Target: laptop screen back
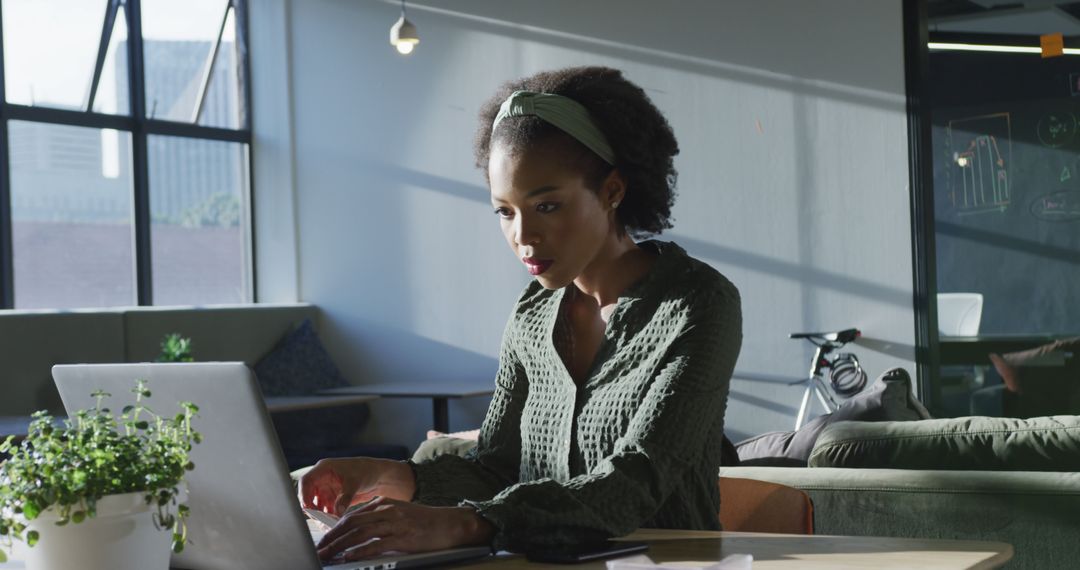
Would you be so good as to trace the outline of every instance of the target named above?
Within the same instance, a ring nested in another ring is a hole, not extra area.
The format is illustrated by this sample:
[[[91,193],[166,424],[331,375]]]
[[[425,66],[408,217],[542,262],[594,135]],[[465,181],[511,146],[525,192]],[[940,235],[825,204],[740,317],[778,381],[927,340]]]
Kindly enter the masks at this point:
[[[192,424],[203,436],[203,442],[194,446],[191,456],[196,468],[186,474],[191,514],[187,521],[189,542],[182,553],[172,555],[172,567],[189,569],[320,570],[306,522],[300,510],[270,419],[266,412],[254,375],[244,363],[172,363],[162,364],[57,365],[53,369],[54,378],[67,412],[94,407],[95,401],[90,394],[99,388],[113,395],[104,404],[116,411],[136,400],[131,391],[137,379],[145,379],[152,395],[143,403],[157,414],[171,416],[179,412],[178,401],[191,401],[201,409]]]

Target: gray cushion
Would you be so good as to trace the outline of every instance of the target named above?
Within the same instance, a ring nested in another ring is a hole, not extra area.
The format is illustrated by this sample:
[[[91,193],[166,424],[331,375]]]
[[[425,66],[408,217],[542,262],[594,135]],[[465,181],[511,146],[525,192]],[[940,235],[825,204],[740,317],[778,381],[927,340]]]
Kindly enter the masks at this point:
[[[284,339],[268,354],[255,364],[254,370],[264,396],[294,396],[310,394],[319,390],[347,386],[348,382],[344,378],[319,339],[310,319],[304,319],[296,329],[286,335]]]
[[[444,435],[429,438],[422,442],[412,456],[412,460],[417,463],[433,459],[441,455],[448,454],[464,456],[476,446],[476,440],[460,438]]]
[[[844,422],[830,425],[821,435],[809,458],[809,467],[887,468],[899,469],[1043,471],[1080,471],[1080,416],[1055,416],[1026,419],[981,417],[968,417],[908,422]]]
[[[910,375],[902,368],[894,368],[885,372],[867,389],[841,404],[835,412],[812,419],[796,431],[771,432],[738,442],[737,447],[740,465],[775,466],[795,466],[804,467],[819,435],[826,427],[835,422],[852,420],[871,421],[900,421],[926,419],[929,415],[925,408],[912,394]]]

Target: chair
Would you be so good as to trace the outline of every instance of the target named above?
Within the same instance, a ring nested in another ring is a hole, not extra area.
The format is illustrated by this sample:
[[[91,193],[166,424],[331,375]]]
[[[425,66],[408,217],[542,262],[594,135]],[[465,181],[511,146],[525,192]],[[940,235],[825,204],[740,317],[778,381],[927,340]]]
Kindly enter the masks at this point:
[[[813,507],[808,494],[802,490],[775,483],[751,479],[720,477],[718,483],[721,496],[719,518],[724,531],[779,533],[788,534],[813,534]]]
[[[983,295],[978,293],[939,293],[937,296],[939,333],[943,336],[974,336],[978,335],[983,303]]]
[[[939,334],[944,337],[952,337],[956,336],[969,337],[978,336],[983,302],[982,293],[938,293],[937,298]],[[968,387],[981,388],[985,385],[985,365],[972,366],[942,366],[939,372],[945,384],[945,378],[954,378],[962,383],[972,382]],[[969,409],[974,406],[974,401],[968,395]]]

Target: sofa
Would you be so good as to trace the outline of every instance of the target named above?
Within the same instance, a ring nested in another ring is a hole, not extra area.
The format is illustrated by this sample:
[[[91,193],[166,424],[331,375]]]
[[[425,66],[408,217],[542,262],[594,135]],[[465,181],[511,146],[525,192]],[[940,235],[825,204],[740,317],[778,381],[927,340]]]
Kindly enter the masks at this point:
[[[809,495],[813,506],[813,530],[817,534],[927,538],[1008,542],[1016,553],[1007,568],[1044,569],[1080,567],[1080,415],[1024,419],[977,417],[904,421],[842,421],[827,425],[817,438],[805,467],[747,466],[721,466],[718,477],[764,481],[801,489]],[[475,441],[436,434],[418,448],[412,460],[422,461],[443,453],[464,454],[475,445]]]
[[[313,369],[311,354],[321,354],[339,383],[345,384],[314,334],[322,317],[319,308],[307,303],[230,305],[202,307],[122,307],[94,310],[42,310],[4,311],[0,316],[0,360],[5,364],[0,376],[4,397],[0,399],[0,435],[24,430],[32,412],[42,408],[55,415],[63,413],[63,406],[51,378],[51,367],[56,364],[83,363],[146,362],[155,360],[161,352],[160,343],[164,335],[174,332],[191,339],[194,358],[198,361],[242,361],[256,370],[265,395],[297,395],[288,390],[301,387],[273,381],[273,373],[283,378],[320,387],[311,376]],[[361,444],[360,433],[370,415],[366,403],[330,410],[299,410],[276,413],[272,417],[289,466],[307,465],[322,457],[364,455],[404,459],[408,450],[402,445]],[[285,350],[274,371],[265,365],[271,356]],[[310,335],[297,336],[307,323]]]
[[[977,417],[901,422],[841,422],[828,426],[819,438],[805,468],[757,466],[722,467],[719,475],[767,481],[801,489],[809,494],[814,507],[814,527],[817,534],[908,537],[998,541],[1012,544],[1016,553],[1007,568],[1039,569],[1080,568],[1080,415],[1020,419]]]

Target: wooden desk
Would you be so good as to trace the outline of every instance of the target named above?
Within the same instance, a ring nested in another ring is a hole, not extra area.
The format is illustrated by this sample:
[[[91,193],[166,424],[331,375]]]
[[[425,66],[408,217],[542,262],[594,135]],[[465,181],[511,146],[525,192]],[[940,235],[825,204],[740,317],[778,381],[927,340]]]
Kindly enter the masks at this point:
[[[647,555],[657,563],[681,562],[698,564],[713,563],[730,554],[753,554],[753,570],[817,569],[829,570],[862,569],[884,570],[916,568],[930,570],[988,569],[1000,568],[1013,557],[1013,548],[1009,544],[996,542],[864,537],[784,535],[774,534],[643,529],[629,536],[625,540],[642,540],[651,543]],[[515,569],[534,570],[538,569],[565,570],[571,566],[532,563],[517,555],[505,555],[453,566],[480,570]],[[9,563],[0,563],[0,570],[24,569],[21,558],[25,545],[17,543],[16,550]],[[572,566],[580,570],[601,570],[605,568],[605,560]],[[316,538],[322,535],[312,527],[312,537]]]
[[[494,382],[436,381],[405,384],[391,383],[368,384],[320,391],[318,395],[371,395],[383,397],[418,398],[431,398],[433,402],[433,429],[443,432],[449,432],[448,399],[456,399],[481,396],[491,396],[494,392]]]
[[[851,568],[880,570],[899,569],[989,569],[1002,567],[1014,554],[1010,544],[995,542],[867,537],[784,535],[775,534],[641,529],[625,539],[650,542],[646,555],[658,563],[691,562],[703,565],[716,562],[730,554],[753,554],[753,570],[813,569],[834,570]],[[521,556],[501,556],[455,567],[479,569],[565,569],[569,566],[531,563]],[[579,570],[605,569],[605,561],[574,565]]]
[[[1076,337],[1076,335],[984,335],[972,337],[962,337],[940,336],[939,341],[939,365],[990,365],[988,354],[992,352],[1000,354],[1030,349],[1059,340]]]

